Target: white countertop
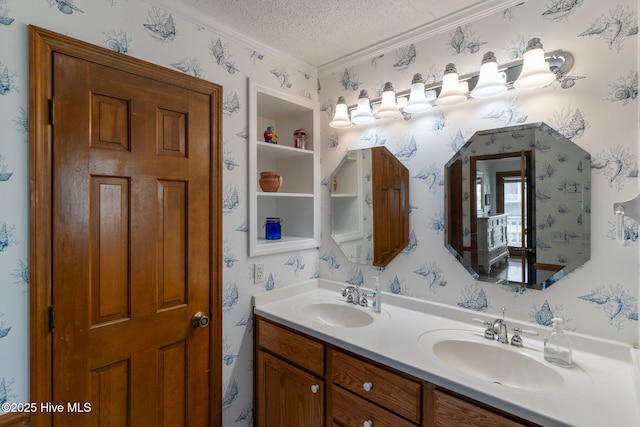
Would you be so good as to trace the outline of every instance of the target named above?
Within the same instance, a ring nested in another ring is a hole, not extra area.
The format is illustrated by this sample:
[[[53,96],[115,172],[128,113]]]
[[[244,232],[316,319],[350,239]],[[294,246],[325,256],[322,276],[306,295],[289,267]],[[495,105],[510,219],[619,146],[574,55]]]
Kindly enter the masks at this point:
[[[625,344],[571,333],[574,366],[568,369],[554,366],[544,361],[542,340],[550,335],[550,329],[531,323],[525,323],[506,318],[509,334],[514,326],[539,332],[539,337],[523,335],[524,347],[520,349],[507,345],[485,340],[489,345],[502,346],[510,351],[523,352],[547,365],[563,377],[565,385],[550,391],[536,391],[501,385],[471,376],[448,365],[429,352],[424,334],[444,335],[451,330],[465,331],[480,337],[486,327],[470,319],[475,318],[491,321],[499,317],[498,313],[487,314],[383,292],[382,314],[373,313],[370,307],[357,308],[373,314],[374,322],[358,328],[333,327],[310,319],[301,314],[302,308],[309,304],[323,302],[347,304],[341,294],[346,284],[324,280],[313,280],[307,282],[254,295],[254,312],[263,317],[373,360],[544,426],[640,427],[640,351]]]

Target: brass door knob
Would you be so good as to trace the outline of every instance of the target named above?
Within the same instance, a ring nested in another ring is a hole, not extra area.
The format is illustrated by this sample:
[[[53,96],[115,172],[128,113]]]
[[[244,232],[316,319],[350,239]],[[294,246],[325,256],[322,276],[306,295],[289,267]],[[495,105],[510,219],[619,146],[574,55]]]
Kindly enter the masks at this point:
[[[201,327],[203,328],[208,326],[210,322],[210,319],[205,313],[201,312],[196,312],[192,317],[191,322],[192,326],[197,327]]]

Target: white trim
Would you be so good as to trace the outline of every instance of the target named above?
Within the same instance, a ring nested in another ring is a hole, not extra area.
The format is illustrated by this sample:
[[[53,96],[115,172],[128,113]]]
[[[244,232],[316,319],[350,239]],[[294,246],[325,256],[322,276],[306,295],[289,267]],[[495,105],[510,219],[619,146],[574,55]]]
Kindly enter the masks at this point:
[[[528,0],[490,0],[470,7],[427,24],[408,31],[342,57],[318,67],[318,78],[323,77],[334,73],[382,54],[393,51],[412,43],[416,43],[434,36],[448,30],[495,13],[510,7],[525,3]]]
[[[316,77],[318,69],[313,65],[295,58],[264,43],[243,33],[237,29],[229,26],[221,22],[214,17],[198,9],[177,0],[142,0],[145,2],[163,8],[174,14],[181,16],[185,19],[197,25],[207,28],[208,30],[239,43],[268,56],[278,61],[295,68],[300,71]]]

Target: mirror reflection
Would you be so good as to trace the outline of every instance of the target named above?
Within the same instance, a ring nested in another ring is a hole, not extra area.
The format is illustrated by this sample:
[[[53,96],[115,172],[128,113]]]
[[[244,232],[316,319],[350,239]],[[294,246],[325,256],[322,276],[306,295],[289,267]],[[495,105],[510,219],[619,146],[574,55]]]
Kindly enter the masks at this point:
[[[409,241],[409,177],[408,170],[385,146],[364,149],[352,150],[347,153],[331,176],[330,188],[331,198],[331,236],[350,262],[384,267],[406,247]]]
[[[544,123],[537,123],[478,132],[459,150],[445,166],[445,245],[469,272],[479,280],[497,283],[518,285],[543,290],[590,259],[590,154]]]

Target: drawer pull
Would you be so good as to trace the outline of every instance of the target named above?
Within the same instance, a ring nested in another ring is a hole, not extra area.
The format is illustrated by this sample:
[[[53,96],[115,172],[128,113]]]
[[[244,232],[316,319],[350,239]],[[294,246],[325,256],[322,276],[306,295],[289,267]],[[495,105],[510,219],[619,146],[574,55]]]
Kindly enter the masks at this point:
[[[363,427],[373,427],[373,422],[370,420],[368,420],[363,423]]]
[[[364,383],[363,384],[363,389],[368,392],[372,389],[372,383],[370,382],[366,382]]]
[[[316,394],[319,390],[320,389],[319,385],[315,384],[311,386],[311,389],[312,393]]]

